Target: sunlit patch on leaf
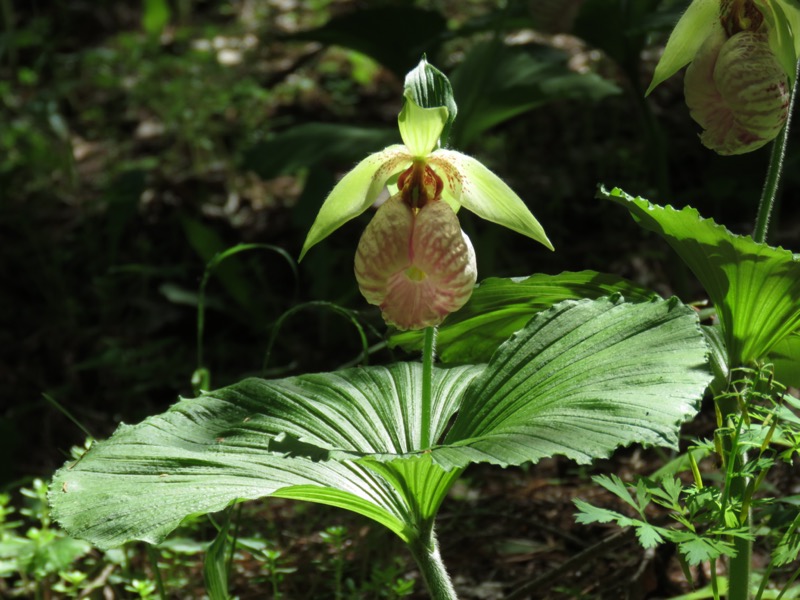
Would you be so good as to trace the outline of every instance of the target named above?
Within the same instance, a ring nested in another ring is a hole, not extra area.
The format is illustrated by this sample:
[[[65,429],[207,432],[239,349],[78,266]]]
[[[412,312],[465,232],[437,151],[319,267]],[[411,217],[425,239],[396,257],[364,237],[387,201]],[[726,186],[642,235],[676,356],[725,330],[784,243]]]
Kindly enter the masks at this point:
[[[519,464],[559,453],[582,463],[606,455],[619,446],[635,442],[667,446],[677,445],[677,425],[695,413],[711,377],[706,348],[695,313],[675,299],[632,304],[616,299],[603,298],[596,300],[566,301],[534,316],[528,325],[499,348],[485,370],[471,383],[457,417],[442,446],[432,450],[434,460],[446,467],[460,467],[472,462],[490,462],[504,465]]]
[[[664,238],[690,268],[704,287],[715,307],[723,330],[730,368],[760,361],[785,337],[800,328],[800,261],[790,251],[755,242],[750,236],[736,235],[712,220],[702,218],[695,208],[687,207],[681,210],[655,205],[642,198],[635,198],[616,188],[610,191],[601,188],[598,196],[625,206],[640,225]]]

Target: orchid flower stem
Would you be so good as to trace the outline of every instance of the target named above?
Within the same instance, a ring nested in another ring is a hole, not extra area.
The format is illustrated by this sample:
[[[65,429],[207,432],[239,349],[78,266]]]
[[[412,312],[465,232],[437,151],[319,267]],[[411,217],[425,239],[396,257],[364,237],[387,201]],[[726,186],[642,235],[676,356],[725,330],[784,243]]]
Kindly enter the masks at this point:
[[[423,353],[422,391],[421,406],[421,437],[420,441],[422,449],[428,449],[432,446],[431,431],[432,387],[433,368],[436,331],[435,327],[427,327],[424,334]]]
[[[756,242],[765,243],[768,233],[770,216],[777,197],[783,166],[794,103],[797,91],[797,79],[800,74],[800,60],[795,75],[795,80],[788,107],[788,117],[785,125],[773,143],[770,158],[767,175],[759,204],[756,222],[753,237]]]

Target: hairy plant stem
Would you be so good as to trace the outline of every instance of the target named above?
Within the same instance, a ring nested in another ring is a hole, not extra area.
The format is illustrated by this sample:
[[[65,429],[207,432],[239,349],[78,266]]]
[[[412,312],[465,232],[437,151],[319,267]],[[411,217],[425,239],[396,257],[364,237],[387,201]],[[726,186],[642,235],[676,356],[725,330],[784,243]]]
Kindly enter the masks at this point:
[[[430,533],[426,539],[418,538],[409,542],[409,548],[419,567],[425,584],[430,596],[431,600],[458,600],[454,588],[441,557],[433,528],[431,526]]]
[[[754,230],[753,237],[756,242],[762,243],[766,242],[769,226],[770,217],[778,194],[780,180],[783,169],[784,158],[788,140],[788,133],[791,121],[794,103],[797,91],[797,79],[800,74],[800,62],[798,62],[795,75],[795,82],[791,94],[788,109],[788,117],[785,125],[773,143],[766,178],[758,208],[756,223]]]
[[[428,449],[432,446],[431,431],[432,385],[434,352],[436,332],[435,327],[427,327],[424,334],[423,353],[423,365],[421,399],[421,434],[420,443],[422,449]]]

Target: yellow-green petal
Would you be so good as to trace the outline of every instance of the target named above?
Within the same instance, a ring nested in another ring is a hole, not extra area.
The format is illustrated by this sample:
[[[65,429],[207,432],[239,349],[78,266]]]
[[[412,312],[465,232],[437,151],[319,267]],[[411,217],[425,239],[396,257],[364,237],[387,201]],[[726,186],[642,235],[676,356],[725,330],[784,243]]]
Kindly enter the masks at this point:
[[[412,98],[410,93],[406,93],[404,105],[398,117],[398,124],[402,140],[414,158],[424,158],[438,147],[440,137],[448,119],[448,109],[443,106],[432,108],[423,108],[417,105]]]
[[[300,257],[300,261],[309,249],[324,239],[348,221],[360,215],[374,203],[391,177],[409,166],[413,160],[403,145],[393,145],[377,153],[372,154],[360,162],[337,183],[324,202],[307,236]]]
[[[438,150],[429,158],[429,162],[437,173],[453,170],[458,173],[458,177],[454,178],[443,177],[445,188],[453,192],[462,206],[482,218],[510,229],[535,240],[553,251],[553,247],[542,227],[518,195],[496,175],[476,159],[455,151],[447,150]]]
[[[680,19],[673,30],[669,38],[663,54],[656,67],[652,81],[645,94],[650,94],[654,88],[674,74],[692,60],[702,44],[715,28],[721,28],[720,17],[720,0],[694,0]]]

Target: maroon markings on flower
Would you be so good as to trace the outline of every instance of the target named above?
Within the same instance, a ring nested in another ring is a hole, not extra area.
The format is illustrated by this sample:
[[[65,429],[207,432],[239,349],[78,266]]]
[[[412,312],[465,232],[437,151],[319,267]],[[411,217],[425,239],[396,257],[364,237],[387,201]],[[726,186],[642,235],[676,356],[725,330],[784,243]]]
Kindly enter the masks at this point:
[[[428,158],[428,163],[434,171],[440,178],[444,178],[443,183],[443,187],[452,198],[458,200],[461,198],[464,179],[458,168],[453,165],[458,159],[458,154],[451,151],[441,150]]]
[[[358,245],[355,260],[355,272],[361,292],[370,304],[380,305],[385,300],[387,275],[405,270],[411,266],[411,259],[409,253],[411,235],[414,223],[414,214],[397,193],[381,205],[363,233]]]
[[[412,208],[419,209],[423,207],[428,203],[440,198],[443,187],[442,179],[423,161],[417,160],[407,170],[400,174],[397,185],[405,202]]]
[[[775,138],[783,127],[788,116],[789,94],[788,79],[769,46],[766,34],[750,31],[742,31],[728,38],[723,31],[717,31],[706,40],[687,70],[684,84],[686,101],[693,119],[704,128],[701,138],[703,144],[723,155],[741,154],[759,148]]]
[[[362,235],[356,255],[355,272],[360,290],[369,303],[380,306],[385,321],[401,330],[416,329],[438,325],[449,313],[459,309],[469,299],[477,278],[475,255],[469,239],[463,234],[454,211],[444,201],[430,201],[417,211],[406,203],[401,191],[380,207]]]
[[[724,0],[720,8],[720,20],[725,30],[729,37],[734,35],[742,31],[748,31],[755,32],[762,26],[764,19],[762,12],[755,4],[752,0]]]

